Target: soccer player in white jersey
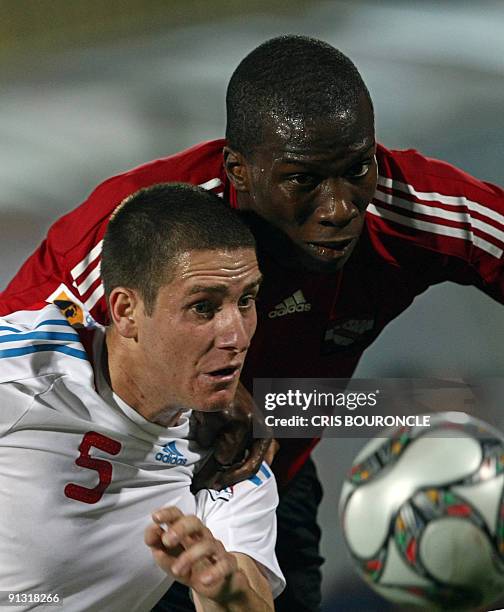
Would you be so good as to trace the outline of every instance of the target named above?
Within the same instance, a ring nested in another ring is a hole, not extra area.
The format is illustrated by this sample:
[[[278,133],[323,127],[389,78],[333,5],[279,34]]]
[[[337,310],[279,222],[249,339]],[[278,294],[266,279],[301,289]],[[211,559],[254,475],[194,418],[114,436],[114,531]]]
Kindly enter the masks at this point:
[[[112,325],[77,333],[54,304],[40,310],[17,312],[0,320],[0,500],[2,511],[0,526],[0,610],[12,602],[27,610],[56,598],[67,611],[124,612],[150,610],[175,579],[192,588],[198,610],[273,611],[273,598],[285,584],[275,557],[277,487],[271,472],[264,463],[256,476],[222,492],[203,490],[194,496],[190,490],[193,472],[206,456],[190,437],[188,408],[210,411],[225,409],[232,401],[256,322],[255,299],[261,279],[251,233],[215,195],[185,184],[160,185],[138,191],[121,205],[111,221],[103,244],[102,272]]]

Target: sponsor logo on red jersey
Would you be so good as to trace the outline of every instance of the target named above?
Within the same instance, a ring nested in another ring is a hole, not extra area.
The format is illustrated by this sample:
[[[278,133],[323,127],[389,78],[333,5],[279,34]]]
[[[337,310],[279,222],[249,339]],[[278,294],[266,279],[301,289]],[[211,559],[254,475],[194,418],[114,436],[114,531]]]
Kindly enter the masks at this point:
[[[340,351],[341,350],[354,345],[359,345],[363,342],[371,339],[375,321],[373,318],[365,317],[360,318],[349,318],[330,323],[330,327],[326,329],[323,342],[323,353],[327,354]]]
[[[274,307],[276,308],[268,313],[268,318],[276,318],[291,314],[298,313],[307,312],[311,310],[311,304],[307,302],[301,290],[299,290],[285,299]]]

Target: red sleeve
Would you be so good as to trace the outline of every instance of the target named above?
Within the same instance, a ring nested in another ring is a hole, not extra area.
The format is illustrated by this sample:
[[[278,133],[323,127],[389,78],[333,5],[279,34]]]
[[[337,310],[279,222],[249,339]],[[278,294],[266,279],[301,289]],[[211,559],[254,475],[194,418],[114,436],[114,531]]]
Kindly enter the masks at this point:
[[[51,227],[45,240],[24,264],[5,290],[0,295],[0,316],[17,310],[39,308],[49,301],[57,303],[65,312],[73,324],[84,325],[94,320],[106,325],[108,316],[100,276],[100,258],[102,241],[110,215],[123,199],[141,188],[162,182],[179,181],[201,185],[218,193],[222,193],[224,188],[224,178],[222,166],[222,153],[223,141],[215,141],[196,146],[184,152],[152,162],[106,180],[93,191],[87,200],[74,210],[61,218]]]
[[[379,170],[378,186],[373,201],[368,207],[367,222],[374,249],[391,264],[401,267],[408,266],[408,262],[424,262],[424,268],[418,271],[432,284],[446,280],[475,285],[497,300],[504,303],[504,190],[494,185],[480,181],[447,163],[425,157],[413,150],[391,151],[379,146],[377,155]]]

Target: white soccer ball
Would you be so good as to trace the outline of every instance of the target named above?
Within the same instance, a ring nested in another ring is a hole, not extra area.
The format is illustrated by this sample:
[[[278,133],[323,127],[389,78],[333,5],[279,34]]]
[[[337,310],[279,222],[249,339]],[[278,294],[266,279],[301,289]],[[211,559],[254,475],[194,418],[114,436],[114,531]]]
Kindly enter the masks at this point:
[[[370,441],[356,458],[344,485],[340,502],[340,511],[344,537],[356,565],[368,584],[385,597],[397,603],[432,610],[475,610],[491,603],[504,593],[504,437],[491,426],[464,413],[450,412],[431,416],[431,428],[402,428]]]

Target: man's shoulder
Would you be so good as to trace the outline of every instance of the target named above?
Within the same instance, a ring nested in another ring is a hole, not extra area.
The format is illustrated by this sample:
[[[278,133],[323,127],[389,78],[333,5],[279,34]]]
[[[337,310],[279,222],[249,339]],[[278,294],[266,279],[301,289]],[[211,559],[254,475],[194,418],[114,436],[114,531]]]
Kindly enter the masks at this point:
[[[0,383],[17,383],[24,381],[42,379],[67,375],[78,380],[92,376],[92,369],[86,352],[77,333],[71,326],[56,306],[51,304],[39,310],[27,310],[15,312],[0,319]]]
[[[125,179],[137,177],[142,183],[154,178],[156,182],[162,182],[167,180],[204,183],[214,178],[223,178],[223,164],[222,151],[226,140],[220,139],[202,142],[184,150],[170,155],[152,160],[114,177],[110,181],[121,177]],[[209,178],[209,173],[217,175]]]
[[[183,151],[169,156],[153,160],[129,170],[115,175],[105,180],[96,187],[82,204],[58,220],[52,227],[49,233],[54,250],[64,257],[68,253],[86,256],[90,245],[96,245],[103,237],[109,217],[123,200],[140,189],[160,183],[173,182],[182,182],[202,186],[220,196],[225,192],[226,180],[223,164],[222,150],[225,140],[215,140],[201,143]]]
[[[397,257],[415,253],[408,247],[412,247],[416,253],[429,251],[436,255],[455,257],[462,261],[474,261],[477,248],[477,257],[492,258],[492,267],[502,254],[502,241],[501,234],[504,221],[504,191],[498,186],[479,180],[451,164],[425,156],[415,150],[393,151],[379,145],[377,152],[379,174],[375,194],[366,211],[366,226],[374,248],[385,259],[397,264]]]
[[[155,159],[111,177],[99,185],[93,194],[98,191],[113,195],[117,189],[119,201],[136,190],[155,184],[165,182],[184,182],[199,185],[205,188],[215,190],[216,192],[223,191],[224,175],[222,152],[225,142],[224,140],[215,140],[200,143],[180,152],[168,156]]]
[[[414,197],[419,193],[419,197],[430,195],[432,200],[437,196],[451,196],[477,200],[495,197],[495,191],[492,185],[476,178],[452,164],[423,154],[415,149],[393,150],[379,144],[377,148],[378,176],[378,191],[387,189],[400,191]]]

